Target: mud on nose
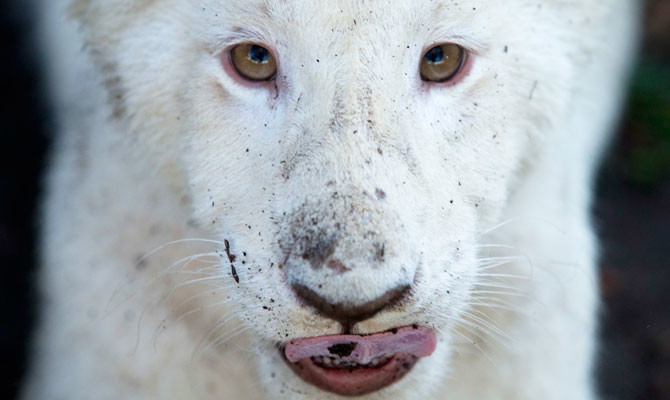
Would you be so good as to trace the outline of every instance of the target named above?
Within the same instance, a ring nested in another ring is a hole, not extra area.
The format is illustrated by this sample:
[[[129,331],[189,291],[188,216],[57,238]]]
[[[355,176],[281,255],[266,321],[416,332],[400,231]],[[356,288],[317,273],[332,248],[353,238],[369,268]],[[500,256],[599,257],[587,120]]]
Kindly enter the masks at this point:
[[[402,228],[398,216],[363,196],[341,195],[328,197],[324,200],[305,203],[285,216],[279,224],[283,230],[280,234],[279,245],[285,256],[283,265],[287,280],[300,302],[326,317],[342,323],[346,330],[348,326],[370,318],[383,310],[397,305],[406,297],[413,282],[418,263],[411,255],[401,237]]]
[[[367,232],[350,232],[341,224],[337,223],[333,226],[321,227],[314,230],[303,231],[301,236],[294,238],[291,257],[297,257],[308,263],[314,269],[327,268],[337,273],[344,273],[355,267],[352,258],[365,259],[368,264],[379,264],[385,262],[386,250],[386,243],[377,233],[371,230]]]
[[[334,271],[346,272],[362,264],[378,266],[385,262],[391,248],[386,236],[387,232],[398,232],[398,217],[364,195],[346,195],[336,192],[330,196],[304,203],[289,213],[285,213],[277,225],[281,226],[279,245],[292,264],[308,264],[316,270],[326,267]]]
[[[299,245],[300,251],[292,258],[288,257],[289,264],[287,269],[290,285],[297,296],[304,304],[314,309],[321,315],[341,323],[346,332],[356,323],[371,318],[381,311],[398,305],[408,294],[410,290],[409,281],[394,269],[400,269],[398,265],[385,262],[385,244],[375,238],[361,241],[363,245],[355,247],[355,251],[351,251],[352,245],[343,251],[340,247],[343,241],[328,239],[324,236],[316,235],[317,240],[304,240],[309,246]],[[393,281],[384,281],[391,277]]]
[[[330,318],[339,322],[346,328],[356,323],[370,318],[385,309],[392,308],[402,301],[409,293],[410,289],[410,285],[401,285],[389,290],[377,298],[361,304],[355,305],[340,303],[331,303],[317,293],[313,290],[303,285],[293,283],[292,287],[297,296],[323,316]]]

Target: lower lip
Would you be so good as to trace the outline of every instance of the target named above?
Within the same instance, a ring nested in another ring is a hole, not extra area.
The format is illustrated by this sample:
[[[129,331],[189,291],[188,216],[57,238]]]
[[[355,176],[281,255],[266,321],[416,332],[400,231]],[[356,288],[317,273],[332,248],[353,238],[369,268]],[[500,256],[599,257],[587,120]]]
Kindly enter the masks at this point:
[[[362,366],[335,368],[323,366],[308,358],[292,363],[285,359],[292,370],[305,381],[323,390],[344,396],[359,396],[374,392],[389,386],[399,380],[412,369],[418,358],[410,354],[399,353],[394,355],[386,362],[376,367]]]

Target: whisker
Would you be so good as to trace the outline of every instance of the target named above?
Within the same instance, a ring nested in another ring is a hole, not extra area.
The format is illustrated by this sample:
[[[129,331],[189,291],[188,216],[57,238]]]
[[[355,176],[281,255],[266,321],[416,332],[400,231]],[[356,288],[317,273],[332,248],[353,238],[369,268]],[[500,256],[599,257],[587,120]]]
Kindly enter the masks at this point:
[[[189,265],[190,262],[204,256],[216,256],[218,253],[201,253],[182,258],[176,261],[165,270],[148,281],[143,287],[148,288],[167,275],[169,275],[167,272],[173,269],[177,266],[183,263],[187,263],[185,267]],[[131,285],[132,281],[128,278],[118,286],[112,294],[105,308],[104,314],[108,315],[119,307],[124,303],[134,296],[135,292],[131,293],[125,298],[119,301],[116,305],[113,304],[121,290]]]
[[[143,262],[149,257],[155,254],[169,246],[177,244],[188,243],[203,243],[216,244],[221,246],[225,246],[225,243],[220,241],[210,239],[194,238],[185,238],[168,242],[152,250],[141,257],[136,264],[136,266],[141,264]]]
[[[527,280],[525,281],[531,280],[528,276],[513,274],[503,274],[481,273],[476,273],[475,276],[483,278],[505,278],[523,280]]]
[[[462,333],[457,330],[459,329],[455,329],[451,331],[466,341],[464,342],[471,345],[477,349],[485,358],[495,366],[496,364],[484,350],[479,346],[475,340],[466,336]],[[460,324],[460,328],[464,329],[477,338],[485,340],[475,333],[471,331],[468,327],[461,325]],[[458,324],[461,323],[457,320],[454,321]],[[440,329],[437,330],[443,333],[445,332]]]
[[[474,295],[482,294],[486,294],[501,295],[508,296],[517,297],[525,299],[529,299],[531,298],[527,294],[511,292],[504,291],[488,290],[474,290],[470,292]]]
[[[469,312],[466,311],[462,313],[464,316],[473,320],[473,326],[495,339],[505,346],[507,347],[508,345],[506,341],[514,341],[506,333],[493,324],[490,320],[488,321]],[[473,310],[478,312],[490,319],[490,317],[481,311],[473,309]]]
[[[477,234],[477,236],[483,236],[493,231],[501,228],[517,220],[516,218],[512,218],[502,222],[496,225]]]

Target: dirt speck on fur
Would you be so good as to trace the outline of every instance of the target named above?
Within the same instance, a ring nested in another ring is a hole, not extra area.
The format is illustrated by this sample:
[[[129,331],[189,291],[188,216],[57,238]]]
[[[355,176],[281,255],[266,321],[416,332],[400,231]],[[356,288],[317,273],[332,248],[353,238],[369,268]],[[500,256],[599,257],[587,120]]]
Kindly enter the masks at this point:
[[[240,280],[235,267],[231,262],[231,273],[235,281],[239,284]]]
[[[236,256],[231,253],[230,249],[230,245],[228,239],[224,240],[225,250],[227,256],[231,264],[235,262],[236,258]]]

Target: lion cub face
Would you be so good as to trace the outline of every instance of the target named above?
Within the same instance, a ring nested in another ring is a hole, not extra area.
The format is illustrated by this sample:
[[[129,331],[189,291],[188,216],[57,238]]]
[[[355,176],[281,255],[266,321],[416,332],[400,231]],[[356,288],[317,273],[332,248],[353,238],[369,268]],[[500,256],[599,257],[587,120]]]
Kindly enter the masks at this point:
[[[251,327],[261,347],[262,371],[283,381],[283,387],[307,393],[321,393],[317,387],[297,378],[287,365],[280,350],[291,340],[337,334],[371,334],[414,325],[431,328],[441,340],[434,355],[421,361],[393,391],[400,399],[418,381],[423,391],[446,374],[455,322],[468,307],[479,276],[478,250],[484,243],[480,234],[495,224],[524,167],[538,154],[539,136],[548,134],[556,116],[567,106],[561,92],[551,93],[553,87],[567,86],[577,71],[562,56],[576,51],[566,44],[545,39],[557,36],[545,22],[555,14],[551,3],[535,10],[515,1],[499,5],[483,1],[393,1],[382,4],[356,1],[214,1],[136,1],[80,4],[77,10],[88,23],[90,37],[116,97],[114,109],[138,131],[147,152],[163,171],[178,171],[169,178],[193,196],[196,219],[225,244],[219,277],[229,285],[237,315]]]

